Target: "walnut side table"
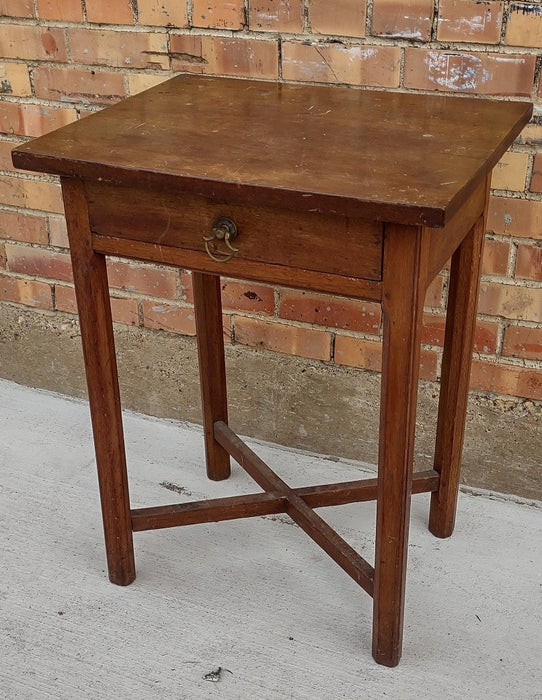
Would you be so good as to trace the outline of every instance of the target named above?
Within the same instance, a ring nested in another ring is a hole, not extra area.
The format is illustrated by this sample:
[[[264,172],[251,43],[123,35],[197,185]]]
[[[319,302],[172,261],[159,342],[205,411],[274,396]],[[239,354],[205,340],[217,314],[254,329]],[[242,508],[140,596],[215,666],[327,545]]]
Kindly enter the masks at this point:
[[[491,170],[528,121],[533,107],[528,103],[366,91],[337,87],[318,87],[196,76],[178,76],[152,89],[15,149],[14,165],[61,176],[91,408],[110,581],[123,586],[135,580],[133,531],[285,512],[374,599],[373,656],[379,664],[397,665],[401,652],[410,501],[411,493],[432,492],[428,527],[438,538],[451,535],[454,525],[483,236]],[[237,437],[228,425],[220,291],[220,275],[381,302],[383,314],[383,352],[378,475],[376,479],[298,488],[289,487]],[[105,258],[108,254],[181,267],[192,270],[208,477],[219,481],[230,476],[230,455],[252,476],[263,491],[252,495],[131,510]],[[451,256],[451,267],[434,470],[412,474],[421,321],[425,289]],[[357,553],[315,512],[313,508],[377,499],[376,550],[374,568]]]

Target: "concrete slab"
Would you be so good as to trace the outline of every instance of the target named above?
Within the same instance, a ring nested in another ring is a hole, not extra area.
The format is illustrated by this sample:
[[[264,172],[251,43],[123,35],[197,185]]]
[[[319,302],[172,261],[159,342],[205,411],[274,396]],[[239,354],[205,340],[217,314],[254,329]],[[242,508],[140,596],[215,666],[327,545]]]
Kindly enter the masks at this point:
[[[0,410],[0,546],[4,570],[0,582],[0,697],[7,700],[137,698],[192,700],[221,697],[227,700],[300,700],[445,698],[542,700],[542,504],[471,494],[461,496],[457,529],[450,540],[438,541],[426,531],[428,495],[416,496],[413,501],[404,655],[397,669],[378,667],[370,656],[371,600],[284,516],[136,534],[137,580],[126,589],[111,585],[106,574],[87,404],[0,380],[2,399]],[[201,430],[192,426],[129,414],[125,416],[133,506],[155,505],[258,490],[237,467],[228,483],[211,483],[204,478]],[[357,478],[372,467],[254,443],[255,449],[287,480],[297,484]],[[358,550],[371,560],[374,505],[356,504],[321,511]]]

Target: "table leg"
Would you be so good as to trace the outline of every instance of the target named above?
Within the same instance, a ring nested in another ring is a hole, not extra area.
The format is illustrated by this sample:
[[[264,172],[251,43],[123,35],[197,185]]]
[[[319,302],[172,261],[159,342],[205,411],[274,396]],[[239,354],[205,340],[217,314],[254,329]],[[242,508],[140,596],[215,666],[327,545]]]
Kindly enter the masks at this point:
[[[454,253],[451,265],[444,350],[443,354],[434,469],[440,473],[439,489],[432,494],[429,521],[429,530],[438,537],[449,537],[454,530],[459,481],[473,342],[476,319],[481,261],[486,218],[482,216]]]
[[[373,630],[373,655],[376,661],[387,666],[396,666],[401,656],[413,458],[416,404],[419,364],[420,331],[426,283],[427,245],[422,228],[392,225],[386,227],[382,308],[384,325],[378,475]]]
[[[109,577],[112,582],[119,585],[127,585],[135,579],[135,566],[123,429],[105,256],[93,252],[84,185],[77,180],[63,179],[62,185],[80,324],[96,457]]]
[[[208,477],[213,480],[224,480],[230,476],[231,470],[229,454],[214,438],[214,425],[216,421],[228,422],[227,411],[227,393],[222,318],[220,277],[193,271],[192,276],[200,377],[207,473]]]

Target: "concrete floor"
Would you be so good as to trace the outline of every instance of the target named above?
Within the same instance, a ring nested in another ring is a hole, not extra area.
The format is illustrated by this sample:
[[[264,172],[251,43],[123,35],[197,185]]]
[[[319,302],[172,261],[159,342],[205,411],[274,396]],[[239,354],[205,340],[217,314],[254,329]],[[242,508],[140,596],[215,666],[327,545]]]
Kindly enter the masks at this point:
[[[542,503],[511,501],[494,496],[462,494],[455,536],[443,542],[433,538],[426,529],[428,495],[413,498],[404,651],[400,666],[394,670],[375,665],[370,654],[371,600],[284,515],[136,534],[137,581],[126,589],[111,585],[105,575],[101,527],[87,406],[82,402],[0,381],[1,401],[0,468],[0,548],[3,562],[0,580],[0,697],[9,700],[38,699],[131,700],[138,697],[153,699],[296,700],[454,698],[525,700],[542,699]],[[129,414],[125,416],[133,506],[192,500],[257,490],[238,467],[229,482],[213,483],[203,478],[201,430],[191,426]],[[368,465],[322,458],[259,443],[254,449],[293,484],[360,478]],[[370,561],[374,518],[374,504],[357,504],[320,511]]]

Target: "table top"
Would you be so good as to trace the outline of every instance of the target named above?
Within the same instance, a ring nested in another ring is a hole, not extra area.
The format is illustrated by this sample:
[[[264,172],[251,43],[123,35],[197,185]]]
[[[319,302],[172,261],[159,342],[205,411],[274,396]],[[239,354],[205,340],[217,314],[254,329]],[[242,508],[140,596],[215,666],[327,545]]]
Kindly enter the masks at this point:
[[[166,187],[225,200],[339,214],[400,223],[442,226],[455,213],[476,184],[489,173],[528,121],[532,112],[531,103],[365,90],[343,87],[301,85],[181,74],[149,90],[21,146],[14,151],[13,159],[16,166],[49,173],[148,187]]]

